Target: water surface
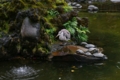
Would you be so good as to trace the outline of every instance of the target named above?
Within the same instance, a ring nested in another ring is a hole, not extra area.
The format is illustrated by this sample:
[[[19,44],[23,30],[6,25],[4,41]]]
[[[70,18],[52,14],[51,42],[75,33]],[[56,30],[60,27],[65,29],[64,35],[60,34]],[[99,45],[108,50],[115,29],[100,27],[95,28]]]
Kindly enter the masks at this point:
[[[93,15],[94,14],[82,13],[79,15],[89,17],[90,23],[89,22],[89,27],[91,32],[89,35],[89,42],[95,44],[100,47],[103,47],[104,51],[104,54],[108,56],[108,60],[102,63],[98,64],[99,63],[93,64],[89,64],[66,62],[67,63],[61,62],[56,62],[58,63],[52,62],[45,62],[35,61],[29,62],[25,61],[21,62],[22,61],[16,61],[0,62],[0,80],[120,80],[120,38],[119,40],[120,34],[120,15],[115,13],[100,13]]]

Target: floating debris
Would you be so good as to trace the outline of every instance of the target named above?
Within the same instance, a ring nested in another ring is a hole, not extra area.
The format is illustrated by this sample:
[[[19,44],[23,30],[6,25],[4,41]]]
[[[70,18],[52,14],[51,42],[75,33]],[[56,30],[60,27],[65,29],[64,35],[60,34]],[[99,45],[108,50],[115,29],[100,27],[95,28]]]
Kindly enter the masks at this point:
[[[99,66],[100,65],[104,65],[104,63],[96,63],[93,65],[98,65]]]
[[[74,71],[76,70],[71,70],[72,73],[76,72]]]
[[[61,77],[58,78],[61,79]]]

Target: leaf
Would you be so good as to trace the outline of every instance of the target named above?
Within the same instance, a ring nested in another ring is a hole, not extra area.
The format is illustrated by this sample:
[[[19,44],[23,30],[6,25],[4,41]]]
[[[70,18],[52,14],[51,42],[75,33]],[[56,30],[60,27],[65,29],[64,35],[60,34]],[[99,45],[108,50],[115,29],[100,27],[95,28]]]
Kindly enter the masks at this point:
[[[68,30],[72,35],[75,34],[75,29],[70,27],[69,29],[68,27]]]
[[[73,17],[72,20],[72,22],[76,21],[77,23],[77,21],[76,17]]]
[[[90,32],[88,28],[81,25],[79,27],[77,26],[78,24],[75,16],[73,19],[72,17],[72,20],[67,22],[62,25],[65,26],[66,29],[73,35],[74,35],[74,37],[78,42],[81,41],[87,41],[88,37],[86,33],[90,33]],[[76,34],[78,35],[75,35]]]
[[[70,26],[71,21],[69,21],[63,24],[64,27],[65,25],[65,27],[69,25]]]
[[[54,17],[55,16],[59,14],[59,12],[53,9],[50,10],[46,12],[48,13],[48,14]]]
[[[88,37],[86,34],[81,34],[81,41],[87,41]]]
[[[46,32],[49,33],[50,33],[50,30],[46,29]]]
[[[71,22],[71,26],[74,27],[78,26],[77,25],[77,22]]]

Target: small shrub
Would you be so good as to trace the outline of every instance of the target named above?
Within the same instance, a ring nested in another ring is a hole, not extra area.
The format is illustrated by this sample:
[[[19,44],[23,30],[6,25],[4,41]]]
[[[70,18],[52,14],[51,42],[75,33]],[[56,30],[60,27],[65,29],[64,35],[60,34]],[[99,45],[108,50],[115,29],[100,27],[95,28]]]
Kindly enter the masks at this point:
[[[56,30],[55,28],[51,28],[49,29],[45,29],[45,31],[49,36],[51,39],[54,39],[54,36],[53,35]]]
[[[49,10],[47,12],[50,16],[54,17],[58,15],[59,13],[59,12],[53,9]]]
[[[73,39],[74,37],[77,42],[83,41],[87,41],[88,38],[87,33],[89,33],[90,32],[87,27],[86,27],[79,25],[81,26],[76,25],[78,24],[76,18],[75,17],[71,19],[73,20],[67,22],[64,24],[63,25],[71,34],[73,37]]]

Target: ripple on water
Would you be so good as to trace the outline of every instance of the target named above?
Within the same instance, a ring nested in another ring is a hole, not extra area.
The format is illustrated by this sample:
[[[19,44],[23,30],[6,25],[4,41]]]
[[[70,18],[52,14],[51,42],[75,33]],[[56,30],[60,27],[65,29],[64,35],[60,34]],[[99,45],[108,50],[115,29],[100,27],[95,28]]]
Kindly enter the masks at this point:
[[[0,77],[0,80],[6,80],[4,79],[9,80],[7,79],[11,80],[9,79],[14,80],[32,80],[36,78],[37,76],[38,78],[38,72],[41,70],[36,70],[31,67],[27,66],[22,66],[20,67],[14,67],[9,71],[7,71],[4,75]]]

